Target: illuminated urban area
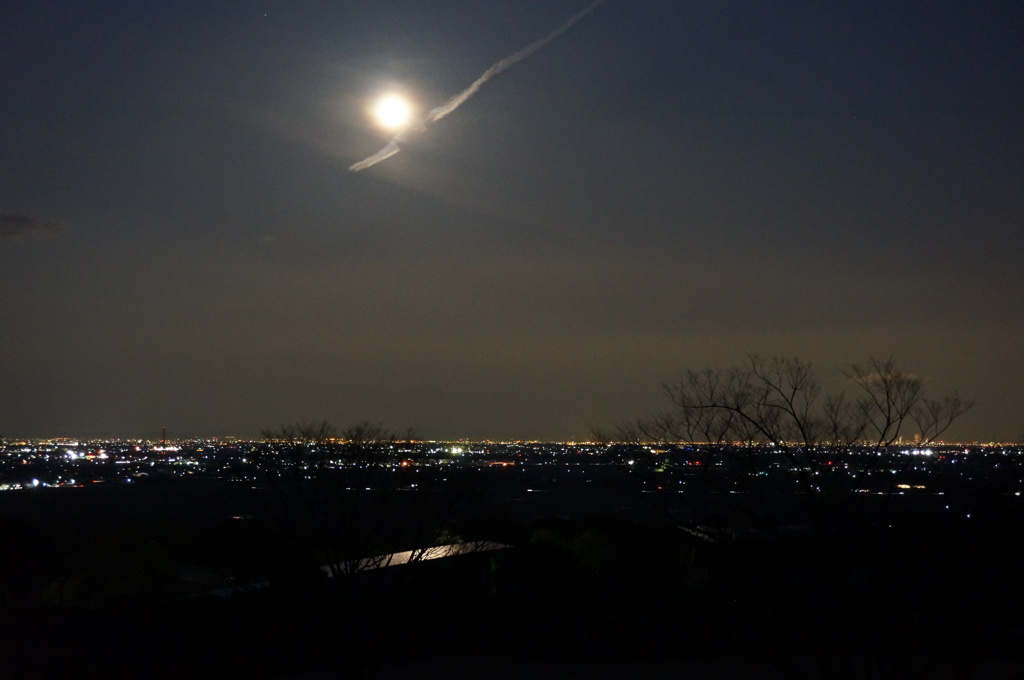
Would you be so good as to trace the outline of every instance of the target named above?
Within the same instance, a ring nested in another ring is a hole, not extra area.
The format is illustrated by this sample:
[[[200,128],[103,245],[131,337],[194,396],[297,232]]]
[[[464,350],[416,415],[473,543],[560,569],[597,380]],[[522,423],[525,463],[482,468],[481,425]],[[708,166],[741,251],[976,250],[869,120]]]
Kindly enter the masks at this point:
[[[317,470],[378,468],[399,471],[410,469],[417,473],[464,468],[531,481],[532,486],[550,485],[549,492],[570,479],[588,483],[604,475],[624,479],[623,473],[647,492],[672,490],[677,493],[751,493],[755,487],[797,491],[809,474],[815,491],[842,489],[851,493],[943,496],[956,493],[965,486],[984,487],[989,493],[1019,496],[1024,489],[1024,446],[1008,444],[936,444],[920,447],[903,443],[888,447],[831,447],[823,443],[799,465],[792,457],[794,447],[777,446],[562,443],[528,442],[435,442],[413,441],[358,445],[336,441],[301,446]],[[220,438],[178,441],[112,440],[84,441],[62,438],[0,443],[0,491],[59,489],[177,479],[208,479],[240,484],[259,482],[266,474],[278,474],[293,444]],[[308,459],[295,465],[310,466]]]
[[[1024,517],[1024,447],[1011,445],[832,446],[502,442],[351,441],[330,437],[317,442],[299,439],[107,440],[8,440],[0,448],[0,527],[17,558],[4,563],[1,587],[8,611],[22,611],[19,626],[3,633],[24,654],[43,629],[58,631],[106,677],[126,676],[156,654],[155,641],[171,635],[190,651],[170,666],[178,672],[241,672],[244,677],[342,677],[380,666],[384,677],[399,677],[423,666],[500,663],[524,673],[552,663],[625,665],[660,678],[681,670],[708,679],[727,667],[734,677],[776,677],[779,665],[811,671],[869,663],[888,669],[929,667],[938,658],[955,670],[982,673],[1016,667],[1017,655],[1001,647],[1019,618],[1014,599],[1021,590],[1005,549]],[[832,621],[857,647],[782,646],[770,626]],[[132,651],[120,660],[101,654],[104,626],[76,627],[84,615],[122,622],[151,621],[126,635]],[[47,656],[40,669],[67,668]],[[946,646],[949,637],[970,640],[970,646]],[[462,651],[438,652],[456,638]],[[417,627],[395,629],[395,616]]]

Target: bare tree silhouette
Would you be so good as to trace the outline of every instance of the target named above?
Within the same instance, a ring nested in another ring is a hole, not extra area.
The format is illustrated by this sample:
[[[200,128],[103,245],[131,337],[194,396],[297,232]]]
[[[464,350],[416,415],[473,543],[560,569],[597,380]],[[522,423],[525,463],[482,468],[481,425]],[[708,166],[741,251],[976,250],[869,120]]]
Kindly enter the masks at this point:
[[[887,490],[891,492],[913,459],[898,450],[911,424],[915,428],[911,443],[920,449],[934,442],[974,404],[955,393],[934,398],[928,396],[922,379],[901,369],[894,359],[869,358],[865,364],[850,364],[842,371],[850,386],[839,393],[824,394],[811,364],[798,358],[751,356],[733,367],[686,370],[675,381],[662,385],[669,409],[617,425],[611,432],[595,432],[605,440],[635,444],[685,444],[704,473],[704,480],[719,490],[747,494],[753,514],[764,512],[763,493],[776,492],[798,501],[815,531],[834,529],[838,514],[848,511],[849,497],[872,472],[883,468],[895,472],[887,477]]]

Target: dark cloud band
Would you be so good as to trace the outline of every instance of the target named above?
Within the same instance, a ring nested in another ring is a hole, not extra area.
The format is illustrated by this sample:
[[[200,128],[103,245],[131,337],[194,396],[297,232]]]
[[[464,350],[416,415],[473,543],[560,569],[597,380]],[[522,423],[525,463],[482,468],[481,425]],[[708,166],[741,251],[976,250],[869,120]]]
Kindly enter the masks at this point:
[[[37,235],[53,235],[63,230],[64,226],[62,222],[56,221],[46,221],[19,214],[0,214],[0,240],[17,240],[25,237]]]

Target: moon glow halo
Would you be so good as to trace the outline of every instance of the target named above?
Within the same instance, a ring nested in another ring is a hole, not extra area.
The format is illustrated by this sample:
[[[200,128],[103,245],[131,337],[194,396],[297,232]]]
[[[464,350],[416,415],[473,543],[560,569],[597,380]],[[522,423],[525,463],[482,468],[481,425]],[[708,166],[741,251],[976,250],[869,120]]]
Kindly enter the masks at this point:
[[[385,130],[394,131],[399,130],[407,126],[412,120],[413,107],[405,97],[397,94],[389,94],[378,99],[371,109],[371,115],[379,126]]]

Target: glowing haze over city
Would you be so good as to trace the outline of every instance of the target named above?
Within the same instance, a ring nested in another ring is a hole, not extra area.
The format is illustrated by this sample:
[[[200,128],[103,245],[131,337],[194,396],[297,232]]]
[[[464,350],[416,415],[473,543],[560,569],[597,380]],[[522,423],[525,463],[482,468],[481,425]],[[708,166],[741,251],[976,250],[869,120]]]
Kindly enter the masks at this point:
[[[844,390],[848,363],[891,356],[936,394],[958,392],[976,403],[943,437],[949,441],[1018,442],[1024,435],[1022,338],[1024,334],[1024,70],[1024,10],[1019,3],[580,2],[569,0],[484,3],[469,0],[205,3],[12,1],[0,8],[0,150],[0,438],[146,439],[232,436],[248,440],[281,423],[325,419],[340,426],[365,418],[433,440],[587,440],[593,428],[655,411],[665,403],[661,385],[688,368],[735,365],[750,353],[799,357],[813,364],[828,392]],[[348,170],[396,140],[396,153],[356,173]]]

